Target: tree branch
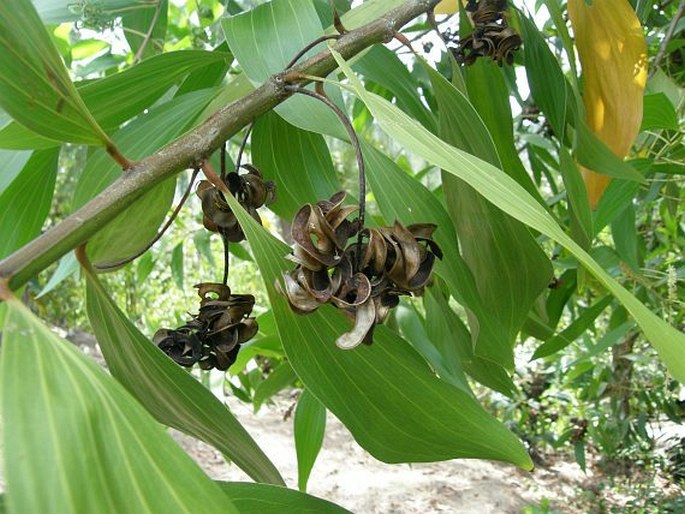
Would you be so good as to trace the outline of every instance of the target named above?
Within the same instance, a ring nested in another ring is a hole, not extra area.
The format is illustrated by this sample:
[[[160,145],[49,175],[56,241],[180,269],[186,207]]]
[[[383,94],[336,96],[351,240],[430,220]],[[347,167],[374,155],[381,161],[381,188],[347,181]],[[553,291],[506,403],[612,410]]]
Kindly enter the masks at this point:
[[[196,166],[210,155],[226,141],[254,119],[272,109],[291,95],[285,88],[287,83],[296,82],[302,84],[311,82],[301,75],[325,77],[338,67],[330,52],[326,48],[285,73],[275,74],[253,92],[216,112],[202,124],[154,154],[137,162],[109,187],[74,213],[5,259],[0,262],[0,277],[8,278],[10,288],[16,289],[69,251],[85,242],[153,186],[187,168]],[[398,30],[408,22],[432,9],[439,0],[407,0],[405,3],[366,25],[341,36],[334,47],[346,60],[374,44],[390,41]]]

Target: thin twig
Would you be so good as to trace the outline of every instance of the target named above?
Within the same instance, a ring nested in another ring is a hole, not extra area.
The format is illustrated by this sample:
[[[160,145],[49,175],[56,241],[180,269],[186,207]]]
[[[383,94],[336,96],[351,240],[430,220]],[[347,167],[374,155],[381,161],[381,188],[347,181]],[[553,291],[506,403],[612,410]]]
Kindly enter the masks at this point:
[[[189,183],[179,203],[163,227],[158,232],[154,238],[143,249],[131,256],[111,263],[94,265],[95,268],[99,270],[107,270],[117,268],[131,262],[141,256],[151,248],[164,234],[175,220],[190,194],[193,185],[200,168],[196,168],[192,175]]]
[[[446,50],[448,51],[450,50],[449,45],[450,42],[445,36],[440,29],[433,10],[430,10],[427,15],[427,21],[442,42]]]
[[[14,297],[12,291],[9,286],[9,280],[5,278],[0,278],[0,302],[9,300]]]
[[[241,163],[245,148],[246,148],[247,141],[254,127],[255,123],[253,120],[249,125],[246,130],[237,155],[235,165],[235,172],[237,173],[241,166]]]
[[[226,235],[222,234],[222,238],[224,251],[224,268],[223,277],[222,281],[224,285],[227,285],[229,272],[230,256],[229,258],[229,243]]]
[[[226,174],[226,143],[223,143],[220,149],[220,176],[222,180],[225,180]]]
[[[134,165],[134,163],[126,158],[113,143],[109,142],[106,146],[106,150],[112,159],[120,165],[123,170],[127,170],[131,169]]]
[[[350,137],[350,141],[354,149],[358,166],[359,196],[359,220],[360,228],[358,236],[358,245],[359,251],[357,257],[357,266],[360,267],[362,255],[361,248],[363,236],[362,235],[365,219],[365,199],[366,195],[365,172],[365,166],[359,139],[350,121],[345,113],[333,102],[326,96],[314,91],[295,85],[287,85],[286,90],[291,92],[305,95],[316,99],[327,105],[338,117],[347,131]]]
[[[316,39],[301,49],[285,67],[284,69],[288,70],[297,63],[297,61],[313,48],[322,43],[329,40],[338,40],[341,36],[341,34],[332,34],[330,35],[324,35]]]
[[[138,50],[135,55],[133,62],[134,65],[141,61],[146,48],[150,41],[159,17],[163,0],[157,0],[154,13],[153,18],[146,34]]]
[[[663,41],[662,42],[658,53],[653,61],[652,68],[648,77],[652,77],[658,68],[661,61],[665,55],[667,50],[667,47],[674,34],[679,21],[685,12],[685,0],[681,0],[677,10],[670,24]]]
[[[333,25],[340,35],[345,35],[348,31],[344,26],[335,5],[334,0],[329,0],[329,3],[332,10],[333,16]]]

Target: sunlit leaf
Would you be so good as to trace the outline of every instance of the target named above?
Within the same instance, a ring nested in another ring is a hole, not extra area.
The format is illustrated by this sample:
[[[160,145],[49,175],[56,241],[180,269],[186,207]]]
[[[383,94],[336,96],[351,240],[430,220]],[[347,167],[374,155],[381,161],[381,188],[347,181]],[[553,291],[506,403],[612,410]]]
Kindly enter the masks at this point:
[[[175,512],[199,512],[214,513],[237,512],[228,498],[177,445],[154,419],[114,380],[70,343],[56,336],[13,296],[4,303],[10,311],[4,328],[0,369],[2,400],[4,468],[9,512],[134,512],[138,513]]]
[[[15,0],[11,2],[0,2],[0,81],[0,106],[15,119],[28,128],[43,136],[61,141],[94,144],[110,144],[109,139],[87,109],[72,82],[54,44],[30,0]]]
[[[621,285],[598,263],[569,237],[545,209],[541,206],[520,186],[507,175],[500,172],[489,164],[438,139],[394,106],[383,99],[366,91],[345,62],[338,54],[334,53],[338,62],[354,85],[354,90],[372,112],[384,130],[400,144],[419,156],[464,180],[487,199],[508,214],[561,244],[620,301],[635,319],[674,377],[681,382],[685,382],[685,361],[682,357],[685,346],[685,335],[661,319]]]
[[[576,45],[583,72],[583,98],[589,127],[620,159],[626,156],[640,128],[643,111],[643,94],[647,77],[647,49],[642,27],[630,3],[626,0],[606,0],[594,2],[590,5],[583,0],[568,0],[568,10],[574,31]],[[583,171],[592,208],[597,205],[610,180],[608,177],[599,175],[588,169]]]
[[[0,239],[0,258],[5,257],[31,240],[38,235],[48,214],[52,200],[57,172],[58,149],[35,151],[27,161],[19,174],[0,195],[0,226],[4,230]]]
[[[580,164],[587,167],[592,166],[597,173],[617,178],[642,181],[641,175],[615,155],[610,148],[595,135],[578,113],[578,107],[570,85],[564,75],[558,60],[551,51],[541,33],[532,20],[524,16],[519,16],[525,42],[526,72],[532,95],[553,129],[557,138],[564,144],[567,138],[567,123],[573,123],[577,134],[575,145],[575,156]]]
[[[473,397],[436,377],[422,358],[401,338],[383,326],[376,328],[372,346],[362,345],[351,351],[343,351],[335,346],[336,339],[349,329],[349,322],[340,311],[326,305],[308,316],[293,314],[284,298],[274,288],[275,280],[282,280],[282,273],[291,268],[291,263],[284,258],[290,249],[272,236],[247,213],[233,197],[227,197],[228,201],[239,220],[250,244],[266,285],[283,347],[291,365],[308,389],[350,429],[358,443],[377,458],[386,462],[420,462],[465,457],[476,457],[508,461],[525,468],[531,468],[529,456],[519,441],[505,427],[486,412]]]
[[[441,0],[435,8],[434,10],[435,14],[455,14],[458,10],[458,5],[457,0]]]
[[[282,487],[236,482],[216,482],[231,500],[241,514],[283,514],[287,513],[310,514],[351,514],[347,510],[325,500],[290,489]]]
[[[304,47],[324,33],[315,8],[310,0],[274,0],[235,16],[222,18],[222,26],[229,46],[242,68],[254,85],[260,85],[274,73],[281,71],[290,60]],[[300,95],[296,95],[274,109],[289,122],[298,127],[346,139],[347,135],[333,112],[319,101]],[[339,91],[333,88],[327,91],[333,100],[342,106],[342,100]],[[324,43],[317,48],[309,52],[308,56],[326,47]]]
[[[305,493],[310,474],[323,442],[326,424],[326,408],[305,388],[301,394],[294,415],[294,434],[298,466],[298,488]]]

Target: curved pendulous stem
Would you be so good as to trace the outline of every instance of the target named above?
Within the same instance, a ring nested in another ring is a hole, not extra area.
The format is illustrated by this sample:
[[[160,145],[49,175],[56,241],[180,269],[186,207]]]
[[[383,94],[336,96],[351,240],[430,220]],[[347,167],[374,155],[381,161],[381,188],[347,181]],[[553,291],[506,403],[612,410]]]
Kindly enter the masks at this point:
[[[322,36],[316,39],[307,45],[297,53],[285,67],[286,71],[296,64],[298,60],[302,57],[310,50],[321,43],[330,40],[339,40],[342,34],[331,34]]]
[[[325,77],[337,68],[337,64],[329,49],[324,49],[286,72],[276,73],[251,93],[220,109],[202,123],[155,153],[129,165],[122,158],[120,163],[127,171],[97,196],[72,214],[0,262],[0,278],[9,278],[9,287],[18,289],[31,278],[71,250],[82,244],[154,186],[185,169],[194,167],[255,118],[277,106],[291,96],[283,87],[290,82],[304,84],[311,82],[306,76]],[[402,4],[361,27],[351,30],[336,41],[333,48],[345,59],[350,59],[372,45],[390,41],[402,26],[432,9],[440,0],[405,0]]]
[[[158,232],[154,238],[143,249],[131,256],[111,263],[103,264],[95,264],[94,267],[98,270],[109,270],[117,268],[131,262],[141,256],[151,248],[157,241],[158,242],[174,221],[180,212],[183,206],[189,197],[192,187],[199,172],[199,168],[196,168],[192,175],[189,183],[181,199],[172,214],[162,228]]]
[[[303,87],[295,85],[287,85],[286,90],[294,93],[301,94],[315,98],[328,106],[338,117],[348,133],[350,137],[350,141],[354,149],[358,166],[359,198],[359,218],[360,230],[358,236],[358,249],[359,247],[357,267],[360,265],[362,256],[361,248],[362,242],[362,231],[365,221],[365,200],[366,194],[365,171],[365,166],[359,139],[347,115],[333,102],[326,96],[314,91],[309,90]]]
[[[222,180],[225,180],[226,176],[226,142],[224,142],[221,147],[220,150],[220,176]]]
[[[208,161],[204,161],[201,165],[201,168],[206,178],[224,195],[231,194],[225,182],[225,163],[222,158],[222,163],[221,176],[218,177],[213,167]],[[228,280],[230,259],[229,252],[229,242],[225,234],[219,232],[222,237],[224,261],[222,284],[227,285]]]
[[[222,283],[227,286],[228,279],[230,261],[229,248],[229,244],[228,240],[226,236],[222,234],[223,245],[224,253],[224,267]]]
[[[237,155],[235,163],[235,172],[237,173],[241,166],[241,163],[248,139],[255,125],[255,121],[252,121],[249,125],[246,130]]]

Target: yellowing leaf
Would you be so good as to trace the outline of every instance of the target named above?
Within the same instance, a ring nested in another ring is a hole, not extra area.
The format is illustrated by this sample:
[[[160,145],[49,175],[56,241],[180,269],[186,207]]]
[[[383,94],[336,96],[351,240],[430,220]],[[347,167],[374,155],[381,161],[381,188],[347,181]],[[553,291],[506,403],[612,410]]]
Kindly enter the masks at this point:
[[[597,0],[588,6],[584,0],[569,0],[568,7],[584,76],[583,96],[588,124],[595,134],[620,158],[625,157],[639,131],[643,109],[643,96],[647,75],[647,51],[643,31],[633,9],[627,0]],[[611,178],[583,168],[584,179],[592,208],[596,206]]]
[[[435,7],[434,14],[452,14],[457,12],[458,10],[457,0],[443,0]]]

